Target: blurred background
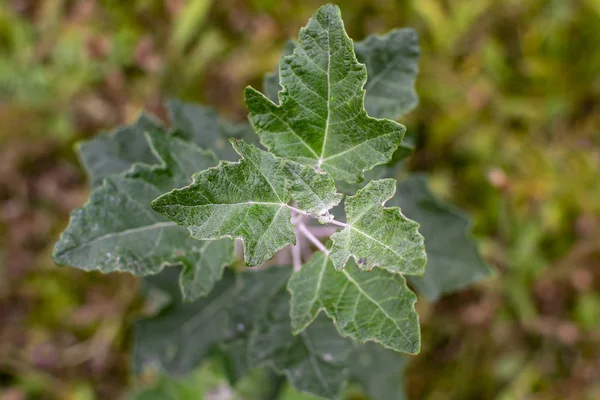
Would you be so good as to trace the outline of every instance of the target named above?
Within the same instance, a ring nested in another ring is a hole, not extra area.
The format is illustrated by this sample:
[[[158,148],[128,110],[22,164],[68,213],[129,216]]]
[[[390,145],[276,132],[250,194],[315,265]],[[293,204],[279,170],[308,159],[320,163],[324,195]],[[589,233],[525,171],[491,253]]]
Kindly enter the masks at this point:
[[[600,0],[339,0],[349,35],[356,40],[397,27],[412,26],[421,35],[422,55],[418,83],[421,105],[401,121],[418,136],[418,148],[410,162],[410,169],[429,172],[435,192],[471,214],[475,233],[486,259],[498,273],[494,278],[432,304],[419,300],[424,339],[423,352],[411,362],[406,375],[408,399],[600,399]],[[69,211],[85,202],[89,191],[72,146],[75,142],[134,119],[143,108],[165,118],[162,101],[169,96],[211,105],[232,119],[241,120],[247,116],[242,93],[247,84],[260,88],[262,75],[276,65],[285,40],[293,36],[324,1],[306,0],[105,0],[0,0],[0,399],[119,399],[133,384],[128,367],[130,325],[142,302],[132,289],[137,280],[127,275],[103,275],[56,267],[50,258],[51,248],[67,222]]]

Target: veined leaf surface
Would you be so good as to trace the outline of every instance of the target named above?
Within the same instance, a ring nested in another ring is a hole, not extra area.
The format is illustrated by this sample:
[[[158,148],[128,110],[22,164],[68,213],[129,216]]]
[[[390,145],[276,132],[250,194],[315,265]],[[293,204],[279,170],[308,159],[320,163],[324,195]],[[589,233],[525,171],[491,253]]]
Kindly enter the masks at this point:
[[[331,318],[341,335],[350,337],[358,342],[375,341],[392,350],[414,354],[419,352],[420,344],[420,336],[418,316],[414,308],[416,297],[406,285],[405,279],[401,276],[378,269],[368,272],[362,271],[352,263],[340,272],[335,269],[331,260],[322,251],[314,254],[310,261],[292,275],[288,284],[288,289],[292,295],[290,312],[292,321],[292,330],[296,335],[306,329],[322,310]]]
[[[186,296],[190,299],[207,293],[221,276],[223,268],[232,260],[233,248],[231,241],[227,240],[210,243],[190,239],[187,231],[152,210],[149,204],[154,198],[164,192],[188,183],[193,172],[214,165],[216,161],[212,152],[203,150],[189,143],[157,131],[149,130],[147,136],[155,157],[162,163],[155,166],[136,164],[130,171],[105,178],[102,186],[93,189],[87,204],[73,212],[69,225],[55,246],[53,257],[57,263],[87,270],[98,270],[102,272],[123,271],[142,276],[156,274],[166,265],[183,265],[182,278],[182,288]]]
[[[426,260],[423,238],[418,232],[419,224],[406,218],[397,207],[386,208],[382,205],[395,194],[396,183],[395,179],[382,179],[371,182],[353,196],[347,198],[345,204],[347,226],[343,230],[332,235],[333,244],[330,257],[336,268],[342,269],[352,255],[359,267],[365,270],[370,270],[377,266],[393,273],[414,274],[418,275],[423,274]]]
[[[170,121],[174,129],[174,134],[201,147],[213,150],[217,156],[219,160],[235,161],[238,155],[232,148],[229,143],[229,139],[233,138],[242,139],[247,142],[255,144],[259,141],[257,137],[248,123],[233,123],[219,116],[213,108],[194,103],[188,103],[173,99],[169,99],[166,103]]]
[[[194,182],[187,187],[170,192],[156,199],[151,205],[154,209],[181,225],[185,226],[190,230],[192,237],[203,240],[219,239],[224,237],[241,238],[244,242],[244,253],[247,266],[255,266],[272,257],[276,251],[287,245],[295,243],[296,237],[290,220],[292,207],[288,205],[292,198],[289,188],[290,180],[302,179],[301,184],[292,185],[292,193],[298,195],[298,199],[310,210],[318,209],[326,217],[327,211],[325,206],[332,207],[332,199],[335,195],[335,186],[331,178],[312,169],[296,174],[287,174],[284,161],[241,140],[231,140],[234,148],[242,158],[238,163],[221,162],[218,167],[199,172],[194,177]],[[310,195],[303,196],[302,191],[310,191]],[[319,176],[315,179],[310,178],[310,174]]]
[[[347,360],[352,349],[352,342],[340,336],[327,317],[319,318],[304,331],[295,336],[291,334],[290,319],[290,296],[283,284],[277,293],[269,298],[265,303],[265,307],[261,317],[257,320],[250,342],[250,357],[253,363],[266,363],[272,366],[275,370],[285,374],[294,388],[300,391],[309,393],[329,399],[335,399],[339,397],[343,385],[347,377]]]
[[[354,44],[354,49],[358,61],[366,65],[368,75],[365,87],[365,105],[368,115],[377,118],[387,118],[396,120],[414,108],[418,103],[418,96],[415,89],[415,84],[418,71],[418,63],[420,52],[417,32],[409,28],[393,30],[384,35],[369,35],[363,40]],[[263,77],[263,89],[266,96],[274,103],[278,103],[278,92],[282,89],[279,83],[279,69],[267,74]],[[281,57],[290,56],[297,45],[292,41],[287,41]]]
[[[227,351],[230,347],[240,352],[235,359],[228,360],[235,363],[229,372],[231,381],[239,378],[247,369],[248,340],[253,329],[254,323],[262,311],[266,301],[286,283],[291,269],[284,267],[272,267],[267,269],[249,270],[235,274],[227,270],[222,279],[208,295],[191,302],[184,302],[180,295],[175,271],[168,269],[154,276],[144,279],[150,287],[157,289],[168,296],[169,302],[154,316],[138,321],[135,326],[134,353],[135,368],[138,372],[147,367],[157,368],[173,375],[180,375],[190,371],[219,349]]]
[[[427,266],[424,276],[420,277],[414,276],[408,277],[409,281],[418,291],[426,296],[431,300],[435,300],[444,294],[450,293],[484,278],[491,276],[492,271],[483,259],[471,234],[470,223],[463,213],[455,209],[448,204],[435,197],[428,187],[424,176],[413,176],[398,183],[396,195],[387,204],[400,206],[405,214],[420,224],[420,230],[424,237],[427,256]]]
[[[280,65],[280,85],[284,88],[279,94],[280,106],[276,105],[261,93],[251,88],[246,88],[246,102],[250,111],[249,118],[252,125],[266,147],[276,155],[325,170],[337,179],[355,182],[363,180],[363,171],[387,162],[398,147],[405,132],[405,127],[391,120],[382,120],[369,117],[364,107],[364,85],[367,79],[366,67],[356,60],[352,40],[346,35],[338,6],[328,4],[320,8],[299,35],[299,42],[292,55],[283,58]]]

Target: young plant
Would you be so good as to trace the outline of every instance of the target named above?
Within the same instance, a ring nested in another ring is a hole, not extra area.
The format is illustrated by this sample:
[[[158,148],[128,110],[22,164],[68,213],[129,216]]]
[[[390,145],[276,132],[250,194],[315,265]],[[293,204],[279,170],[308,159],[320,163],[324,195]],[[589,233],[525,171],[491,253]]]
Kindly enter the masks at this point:
[[[330,399],[339,398],[346,381],[358,382],[372,399],[393,399],[401,393],[399,377],[407,360],[399,353],[417,354],[420,348],[419,319],[414,307],[417,298],[406,282],[432,300],[490,274],[469,236],[466,219],[432,196],[422,176],[410,177],[398,183],[392,177],[401,171],[398,162],[408,155],[412,146],[402,142],[406,128],[394,120],[416,106],[415,82],[419,50],[415,31],[398,30],[354,44],[345,31],[338,7],[325,4],[300,32],[298,43],[288,43],[277,72],[265,77],[265,95],[250,87],[245,90],[250,124],[236,125],[221,119],[210,109],[173,100],[167,103],[172,129],[144,114],[135,124],[85,142],[78,149],[94,188],[86,205],[72,213],[71,221],[54,249],[55,262],[86,270],[123,271],[145,277],[146,288],[159,302],[157,314],[136,322],[133,359],[136,372],[151,367],[173,374],[185,374],[209,357],[224,360],[231,383],[244,376],[249,369],[263,364],[286,376],[295,389]],[[245,266],[241,265],[233,239],[242,245]],[[362,184],[365,173],[380,178]],[[345,197],[337,190],[354,193]]]

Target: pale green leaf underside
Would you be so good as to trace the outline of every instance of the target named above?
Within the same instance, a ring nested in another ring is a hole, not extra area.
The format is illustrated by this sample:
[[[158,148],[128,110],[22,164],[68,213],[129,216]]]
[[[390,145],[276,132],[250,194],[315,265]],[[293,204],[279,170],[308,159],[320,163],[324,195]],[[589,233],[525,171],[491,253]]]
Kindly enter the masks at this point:
[[[289,268],[273,267],[268,269],[248,270],[236,274],[226,271],[223,278],[209,295],[192,302],[184,302],[180,295],[175,272],[168,269],[155,276],[147,277],[146,281],[150,286],[163,292],[170,298],[169,304],[161,309],[157,315],[141,320],[135,325],[134,358],[135,368],[138,372],[147,367],[159,369],[173,375],[179,375],[189,372],[218,349],[227,349],[230,345],[241,352],[236,355],[236,363],[234,367],[239,375],[246,372],[247,343],[255,321],[264,308],[265,300],[285,285],[290,274]]]
[[[233,250],[232,242],[227,240],[209,244],[191,239],[186,230],[169,221],[151,209],[150,204],[153,199],[168,190],[188,183],[192,172],[214,165],[216,161],[213,154],[181,140],[157,131],[148,131],[147,138],[156,158],[162,164],[153,166],[138,163],[128,172],[107,177],[101,186],[93,190],[87,203],[72,213],[69,225],[56,244],[53,255],[57,263],[87,270],[98,270],[102,272],[123,271],[139,275],[149,275],[157,273],[166,265],[180,264],[184,266],[182,273],[182,288],[187,297],[191,298],[208,293],[216,280],[220,279],[223,267],[231,261]]]
[[[230,321],[229,313],[234,304],[236,289],[236,278],[234,273],[227,269],[221,281],[217,282],[214,289],[205,297],[200,298],[193,302],[183,302],[178,295],[176,283],[177,277],[174,271],[167,269],[158,275],[146,278],[149,283],[162,289],[166,288],[174,301],[153,317],[141,320],[135,323],[133,356],[134,370],[139,373],[148,367],[174,375],[183,375],[196,367],[221,341]]]
[[[266,363],[278,371],[285,374],[294,388],[300,391],[309,393],[329,399],[337,399],[347,376],[347,362],[352,346],[351,341],[343,338],[337,333],[330,320],[325,317],[318,319],[305,330],[294,337],[291,332],[290,323],[289,293],[285,290],[285,283],[279,292],[267,299],[262,317],[258,319],[251,337],[249,353],[253,364]]]
[[[340,334],[361,342],[374,341],[392,350],[414,354],[419,352],[420,344],[420,337],[418,317],[414,307],[417,298],[406,285],[405,279],[401,276],[378,269],[368,272],[360,270],[351,262],[343,271],[337,271],[328,256],[318,251],[300,271],[293,274],[288,284],[288,289],[291,294],[291,306],[290,310],[293,332],[299,334],[311,323],[322,309],[331,318]]]
[[[381,399],[390,400],[405,400],[406,398],[404,387],[405,382],[404,375],[409,359],[406,355],[391,351],[373,343],[367,343],[362,345],[356,346],[349,360],[350,370],[350,379],[360,384],[365,392],[371,400],[377,400]]]
[[[165,129],[156,118],[149,114],[142,114],[134,124],[121,127],[109,133],[100,134],[93,138],[77,144],[78,155],[88,176],[92,188],[101,185],[104,178],[114,174],[125,172],[135,163],[156,164],[157,160],[147,142],[145,135],[145,131],[161,131]]]
[[[336,268],[342,269],[350,257],[354,258],[360,268],[368,271],[376,267],[388,270],[393,273],[412,274],[423,274],[426,261],[425,249],[422,236],[418,232],[419,225],[403,216],[399,208],[386,208],[382,205],[394,195],[396,184],[395,179],[384,179],[371,182],[353,196],[347,198],[345,202],[346,218],[347,227],[331,236],[333,243],[330,256]]]
[[[238,163],[221,162],[218,167],[199,172],[194,177],[194,183],[184,188],[175,190],[160,197],[151,204],[154,209],[179,224],[187,227],[194,238],[208,240],[226,237],[243,239],[244,245],[246,265],[255,266],[272,257],[276,251],[287,245],[295,243],[295,235],[291,221],[291,212],[288,204],[292,198],[291,194],[297,195],[299,202],[320,217],[327,218],[327,210],[339,201],[341,197],[335,194],[335,187],[332,178],[311,168],[304,168],[282,160],[240,140],[236,140],[231,143],[242,158]]]
[[[251,88],[246,88],[246,100],[249,110],[249,120],[265,146],[276,155],[305,164],[322,168],[336,179],[354,182],[363,180],[363,172],[388,161],[400,143],[405,131],[405,127],[391,120],[379,120],[368,116],[364,107],[364,85],[367,79],[366,68],[356,60],[352,40],[346,35],[338,6],[326,5],[319,9],[299,35],[299,43],[292,55],[283,58],[280,65],[280,85],[284,88],[279,94],[280,106],[275,104],[259,92]]]
[[[418,98],[415,88],[420,50],[418,42],[418,34],[412,29],[392,30],[383,36],[371,35],[364,40],[355,44],[355,50],[358,61],[366,65],[369,78],[365,86],[366,94],[365,107],[371,117],[397,119],[414,108],[418,102]]]
[[[469,221],[464,215],[440,200],[433,195],[427,186],[425,176],[414,176],[398,183],[396,196],[387,203],[391,205],[400,206],[405,214],[419,223],[421,232],[425,238],[425,244],[427,255],[427,267],[423,277],[408,277],[409,281],[417,290],[425,295],[431,300],[435,300],[441,295],[453,292],[472,283],[490,276],[492,271],[482,258],[472,237],[470,231]]]
[[[289,267],[274,266],[260,269],[247,269],[243,272],[238,274],[238,289],[235,294],[235,303],[230,312],[228,324],[220,345],[221,353],[226,358],[230,380],[234,381],[242,377],[247,370],[256,366],[248,358],[250,336],[254,328],[255,321],[259,318],[266,304],[271,298],[276,293],[284,286],[289,278],[291,271]]]
[[[230,145],[229,139],[234,138],[242,139],[246,142],[256,144],[259,140],[248,123],[233,123],[219,116],[213,108],[193,103],[187,103],[174,99],[169,99],[166,103],[170,121],[174,129],[174,134],[201,147],[213,150],[217,156],[219,160],[235,161],[238,157],[237,153],[233,149]]]

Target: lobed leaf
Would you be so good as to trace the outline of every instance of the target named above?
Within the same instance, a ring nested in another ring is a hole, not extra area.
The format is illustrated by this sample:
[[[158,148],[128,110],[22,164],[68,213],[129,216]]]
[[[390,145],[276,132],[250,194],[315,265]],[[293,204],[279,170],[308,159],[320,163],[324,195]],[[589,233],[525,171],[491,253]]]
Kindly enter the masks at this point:
[[[420,50],[417,32],[412,29],[401,29],[392,31],[382,36],[371,35],[361,42],[355,43],[355,50],[358,61],[366,65],[368,78],[365,88],[366,93],[365,106],[367,112],[371,117],[397,119],[411,110],[418,104],[418,98],[415,88]]]
[[[177,278],[175,271],[168,269],[158,275],[146,278],[148,282],[168,291],[174,301],[154,316],[136,322],[134,328],[134,341],[133,356],[134,370],[138,373],[149,367],[175,375],[183,375],[196,367],[220,342],[229,322],[229,313],[234,303],[236,288],[235,274],[228,270],[208,295],[193,302],[185,302],[181,300],[176,286]]]
[[[364,40],[353,44],[357,60],[365,65],[367,69],[367,81],[364,87],[366,93],[364,101],[367,114],[376,118],[387,118],[396,120],[416,107],[418,103],[418,96],[416,92],[415,85],[418,72],[418,64],[420,53],[419,39],[416,31],[409,28],[393,30],[384,35],[369,35]],[[263,90],[266,96],[274,103],[278,103],[278,92],[282,89],[279,83],[279,70],[264,75],[263,81]],[[296,47],[294,41],[287,41],[281,57],[290,56]],[[400,146],[404,147],[404,140]]]
[[[235,294],[235,303],[229,314],[229,321],[224,332],[220,348],[226,359],[230,381],[234,382],[241,378],[247,371],[254,366],[248,358],[250,337],[255,325],[255,321],[259,318],[267,302],[288,281],[291,271],[289,267],[274,266],[269,268],[257,269],[250,269],[238,274],[238,289]]]
[[[213,108],[193,103],[187,103],[174,99],[169,99],[166,103],[169,118],[174,129],[174,134],[183,139],[194,143],[204,148],[212,149],[217,155],[219,160],[236,161],[238,155],[229,144],[229,139],[234,138],[242,139],[250,143],[257,143],[258,141],[256,136],[248,123],[233,123],[225,119],[221,118]]]
[[[294,244],[296,239],[293,227],[290,221],[291,213],[288,203],[292,199],[291,193],[295,194],[301,202],[313,212],[318,211],[319,216],[327,218],[326,207],[340,197],[335,195],[335,186],[331,178],[312,169],[308,171],[298,170],[290,164],[241,140],[236,140],[231,143],[241,157],[238,163],[221,162],[218,167],[199,172],[194,177],[194,182],[187,187],[170,192],[156,199],[152,204],[152,208],[190,230],[192,237],[203,240],[219,239],[224,237],[241,238],[244,242],[244,253],[247,266],[255,266],[272,257],[276,251],[289,244]],[[294,175],[288,172],[295,171]]]
[[[84,141],[77,144],[78,155],[93,188],[102,184],[103,179],[114,174],[125,172],[131,168],[134,163],[154,164],[158,161],[148,143],[145,135],[145,131],[155,131],[160,132],[165,129],[154,116],[149,114],[142,114],[134,124],[121,127],[109,133],[100,134],[89,140]]]
[[[409,277],[409,283],[432,301],[447,293],[450,293],[491,275],[492,271],[482,258],[470,232],[470,225],[468,219],[463,214],[434,196],[428,188],[425,176],[412,176],[398,183],[396,196],[387,204],[400,206],[405,214],[409,217],[420,223],[420,230],[424,237],[427,256],[427,268],[423,277]]]
[[[183,265],[182,278],[182,288],[187,298],[193,298],[208,293],[216,281],[221,277],[224,266],[231,262],[233,251],[233,244],[227,240],[211,243],[195,241],[189,238],[186,230],[167,220],[150,208],[150,202],[157,196],[175,187],[185,185],[194,171],[214,165],[216,161],[213,154],[181,140],[150,129],[147,134],[148,144],[160,164],[153,166],[142,164],[135,164],[130,171],[105,178],[103,185],[93,190],[87,203],[72,213],[69,225],[54,248],[53,257],[58,264],[68,265],[85,270],[98,270],[102,272],[122,271],[140,275],[156,274],[168,265]]]
[[[280,106],[276,105],[261,93],[251,88],[246,88],[246,100],[249,110],[249,120],[264,145],[276,155],[325,170],[336,179],[355,182],[363,180],[363,172],[388,161],[399,145],[405,132],[405,127],[391,120],[381,120],[369,117],[364,107],[364,85],[367,79],[366,67],[356,60],[352,41],[346,34],[338,7],[330,4],[321,7],[300,32],[299,41],[292,55],[282,58],[280,66],[280,85],[284,88],[279,93]]]
[[[194,177],[193,183],[185,188],[175,190],[159,197],[152,202],[153,209],[183,226],[187,227],[194,238],[204,240],[220,239],[224,237],[239,238],[244,241],[244,252],[247,265],[259,265],[265,260],[271,258],[276,251],[289,244],[295,243],[295,235],[290,220],[291,214],[286,205],[290,200],[282,164],[278,158],[242,141],[234,141],[234,148],[242,158],[238,163],[221,162],[218,167],[199,172]]]
[[[153,367],[174,375],[180,375],[188,372],[197,366],[205,359],[216,352],[220,352],[228,357],[230,380],[235,381],[245,374],[249,365],[246,356],[248,352],[248,341],[254,322],[265,305],[265,300],[286,283],[290,273],[289,268],[273,267],[267,269],[247,270],[241,273],[227,273],[210,294],[193,302],[184,302],[179,293],[176,276],[172,270],[165,270],[160,274],[146,278],[146,282],[152,287],[166,293],[170,299],[169,304],[161,309],[157,315],[138,321],[135,326],[134,349],[134,360],[135,368],[138,372],[147,367]]]
[[[319,318],[310,327],[293,337],[290,327],[290,297],[283,284],[277,293],[269,298],[266,302],[262,317],[257,320],[250,341],[250,357],[253,364],[266,363],[278,371],[285,374],[294,388],[300,391],[309,393],[329,399],[335,399],[339,397],[343,385],[347,377],[347,361],[352,348],[352,343],[340,336],[327,318]]]
[[[314,254],[310,261],[291,277],[288,284],[288,289],[291,294],[290,314],[293,334],[298,334],[308,327],[322,309],[331,318],[340,334],[361,342],[374,341],[392,350],[414,354],[419,353],[420,339],[418,316],[414,308],[416,297],[406,285],[405,279],[401,276],[378,269],[368,272],[362,271],[353,264],[349,264],[343,271],[336,271],[330,258],[321,252]]]
[[[360,268],[368,271],[377,266],[393,273],[412,274],[423,274],[426,260],[423,238],[418,232],[419,224],[406,218],[397,207],[386,208],[382,205],[394,196],[396,183],[395,179],[384,179],[371,182],[353,196],[347,198],[345,204],[347,225],[343,230],[332,235],[333,244],[331,251],[330,258],[337,269],[342,269],[352,255]]]

